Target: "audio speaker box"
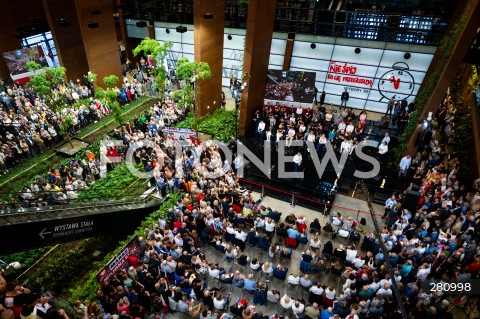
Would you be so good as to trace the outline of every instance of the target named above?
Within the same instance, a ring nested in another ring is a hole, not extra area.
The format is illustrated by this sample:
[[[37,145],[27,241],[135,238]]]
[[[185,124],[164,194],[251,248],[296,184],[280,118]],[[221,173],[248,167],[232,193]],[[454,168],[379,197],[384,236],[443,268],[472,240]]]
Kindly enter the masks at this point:
[[[421,193],[417,191],[413,190],[408,190],[405,197],[402,207],[403,209],[407,209],[411,212],[414,213],[416,210],[418,202],[421,196]]]

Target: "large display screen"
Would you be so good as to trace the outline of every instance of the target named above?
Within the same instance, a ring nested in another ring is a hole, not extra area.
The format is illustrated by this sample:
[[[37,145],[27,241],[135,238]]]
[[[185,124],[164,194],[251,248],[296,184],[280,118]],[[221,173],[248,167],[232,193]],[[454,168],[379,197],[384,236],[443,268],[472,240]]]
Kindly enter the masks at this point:
[[[4,52],[3,53],[4,58],[6,62],[8,68],[13,79],[17,78],[23,74],[28,72],[25,68],[28,61],[34,61],[39,64],[43,67],[48,67],[48,62],[45,56],[43,49],[40,45],[19,49],[14,51]]]
[[[308,103],[312,103],[315,92],[315,80],[316,74],[315,72],[293,71],[268,70],[268,77],[266,87],[265,99],[293,102]]]
[[[320,92],[325,91],[326,95],[324,103],[337,105],[341,104],[341,96],[346,88],[349,94],[348,107],[371,110],[376,112],[385,113],[388,100],[393,97],[395,101],[400,101],[405,98],[409,104],[413,101],[421,85],[433,57],[433,53],[422,53],[409,51],[410,47],[405,47],[405,51],[330,44],[317,43],[315,49],[310,48],[311,43],[296,41],[293,51],[291,63],[291,70],[302,71],[314,71],[316,75],[316,86]]]

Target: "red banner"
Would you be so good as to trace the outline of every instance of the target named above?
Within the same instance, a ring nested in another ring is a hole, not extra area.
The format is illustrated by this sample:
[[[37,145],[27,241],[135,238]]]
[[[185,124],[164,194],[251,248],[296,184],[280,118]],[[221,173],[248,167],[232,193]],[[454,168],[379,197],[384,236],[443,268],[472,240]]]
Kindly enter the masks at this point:
[[[138,252],[138,237],[135,235],[125,246],[125,247],[112,258],[102,270],[98,272],[96,277],[98,282],[102,283],[108,279],[116,273],[119,269],[128,267],[127,259],[131,251],[132,252]]]

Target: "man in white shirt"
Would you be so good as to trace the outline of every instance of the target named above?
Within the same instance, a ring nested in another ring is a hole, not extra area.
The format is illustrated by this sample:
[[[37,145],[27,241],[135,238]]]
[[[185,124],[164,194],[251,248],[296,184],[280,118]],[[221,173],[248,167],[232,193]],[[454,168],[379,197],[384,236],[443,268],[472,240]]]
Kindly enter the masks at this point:
[[[340,152],[341,153],[343,154],[345,152],[349,154],[351,147],[351,141],[346,139],[341,143]]]
[[[299,151],[293,158],[294,166],[294,170],[295,172],[299,172],[300,171],[300,167],[302,163],[302,159],[303,160],[301,152]]]
[[[431,265],[429,264],[423,264],[419,270],[418,269],[417,275],[418,279],[422,281],[426,280],[427,276],[430,274],[431,270]]]
[[[263,140],[263,136],[265,129],[266,125],[264,121],[262,119],[258,125],[258,127],[256,133],[256,137],[261,140]]]
[[[247,235],[243,230],[239,229],[240,230],[236,231],[235,236],[236,239],[245,242],[245,241],[247,237]]]
[[[386,142],[387,146],[389,144],[390,140],[389,133],[385,133],[385,135],[381,142],[381,143]]]
[[[393,209],[397,204],[396,198],[395,194],[392,194],[391,198],[387,199],[385,203],[385,212],[382,218],[386,218],[386,217],[392,208]]]
[[[402,175],[406,176],[409,166],[410,168],[411,162],[411,156],[409,155],[407,155],[402,158],[400,163],[399,166],[400,171],[399,172],[399,176]]]
[[[323,295],[324,289],[323,289],[321,284],[316,284],[318,285],[314,285],[308,290],[312,293],[318,296],[319,296]]]
[[[388,151],[388,146],[387,142],[383,141],[379,146],[379,151],[377,152],[381,155],[385,155]]]
[[[348,263],[353,263],[357,255],[357,249],[356,251],[355,246],[352,245],[351,247],[347,247],[346,252],[346,261],[350,262]]]
[[[392,294],[392,290],[390,289],[390,285],[387,283],[384,284],[384,285],[377,290],[377,295],[387,296],[391,296]]]
[[[385,159],[387,155],[386,155],[388,151],[388,143],[384,141],[382,141],[378,148],[378,158],[380,162],[383,162]]]

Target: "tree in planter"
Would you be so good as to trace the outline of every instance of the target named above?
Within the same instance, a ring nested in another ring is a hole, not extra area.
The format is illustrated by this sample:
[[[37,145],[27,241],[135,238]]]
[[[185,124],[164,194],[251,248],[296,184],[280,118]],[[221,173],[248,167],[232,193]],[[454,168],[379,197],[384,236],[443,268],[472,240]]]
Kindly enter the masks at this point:
[[[66,68],[62,67],[57,67],[53,68],[47,67],[48,68],[43,68],[37,63],[33,61],[26,62],[26,68],[28,71],[32,71],[35,73],[30,77],[30,81],[25,85],[28,87],[32,87],[35,93],[35,94],[44,96],[49,102],[49,105],[53,106],[56,109],[64,105],[63,101],[65,97],[65,94],[58,95],[54,95],[51,88],[57,86],[65,82]]]
[[[123,131],[124,118],[119,104],[117,100],[117,92],[112,89],[118,83],[118,77],[115,75],[110,75],[105,77],[104,77],[103,81],[105,85],[108,89],[105,91],[100,91],[99,96],[103,96],[106,100],[108,104],[111,108],[112,114],[114,118],[122,129]]]
[[[115,75],[108,75],[103,78],[103,81],[105,85],[108,89],[111,89],[117,84],[119,80],[117,76]]]
[[[107,101],[111,108],[112,114],[112,115],[119,125],[123,132],[124,117],[119,104],[117,100],[117,94],[114,90],[110,89],[106,91],[105,92],[105,97]]]
[[[60,131],[62,135],[66,137],[69,143],[72,148],[74,147],[71,139],[70,132],[70,127],[72,126],[73,122],[73,120],[71,116],[69,115],[67,115],[63,120],[60,126]]]
[[[177,67],[176,72],[177,76],[180,81],[185,81],[184,87],[174,92],[174,100],[178,102],[183,107],[190,108],[191,112],[195,115],[194,105],[195,101],[195,95],[200,93],[192,89],[192,87],[189,83],[193,81],[210,79],[212,77],[212,73],[208,63],[204,62],[199,63],[194,61],[190,61],[186,58],[180,58],[177,62]]]
[[[132,51],[134,56],[137,56],[143,52],[145,55],[149,55],[154,62],[153,68],[151,72],[156,78],[156,85],[160,93],[160,97],[164,97],[164,92],[166,76],[166,71],[164,62],[167,56],[168,49],[170,49],[173,45],[171,41],[167,41],[161,44],[156,40],[148,38],[143,39],[139,45]]]
[[[105,99],[106,95],[106,91],[103,89],[104,88],[98,87],[95,92],[95,96],[94,94],[95,99],[101,100]]]
[[[96,80],[97,78],[97,74],[94,73],[90,71],[87,74],[87,81],[93,85],[93,84]]]

